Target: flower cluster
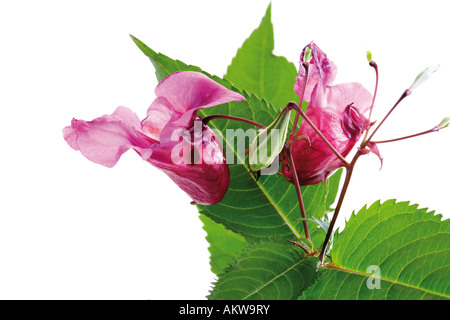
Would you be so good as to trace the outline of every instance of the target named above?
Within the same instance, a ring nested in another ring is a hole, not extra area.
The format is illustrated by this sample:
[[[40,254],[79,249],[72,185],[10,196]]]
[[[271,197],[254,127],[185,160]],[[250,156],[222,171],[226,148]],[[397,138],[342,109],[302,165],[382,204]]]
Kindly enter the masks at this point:
[[[207,125],[208,121],[217,118],[241,121],[260,127],[259,133],[249,147],[249,162],[251,170],[258,172],[270,166],[278,156],[282,161],[280,173],[296,187],[306,238],[310,239],[300,186],[315,184],[325,181],[338,168],[343,167],[347,169],[346,179],[319,257],[322,262],[326,248],[350,180],[356,160],[362,155],[372,152],[381,157],[377,144],[401,140],[436,131],[449,126],[449,118],[444,119],[439,125],[427,131],[401,138],[384,141],[373,141],[373,136],[398,104],[435,71],[436,67],[427,68],[417,77],[412,86],[405,91],[386,116],[369,136],[369,132],[373,125],[370,119],[378,86],[378,66],[370,57],[368,64],[376,70],[376,87],[373,95],[358,82],[333,84],[337,71],[336,66],[315,43],[311,42],[304,49],[300,57],[300,65],[294,88],[301,103],[289,102],[274,121],[266,127],[251,120],[226,115],[214,114],[202,119],[198,114],[200,110],[214,107],[228,102],[245,100],[244,96],[217,83],[202,73],[182,71],[171,74],[161,81],[155,89],[156,98],[149,107],[146,118],[142,122],[132,110],[120,106],[110,115],[105,115],[91,121],[73,119],[71,125],[63,129],[64,138],[72,148],[79,151],[91,161],[112,168],[124,152],[132,148],[145,160],[164,172],[198,204],[210,205],[220,203],[227,192],[230,181],[230,172],[220,139]],[[345,160],[364,134],[364,138],[351,162]],[[294,109],[296,116],[289,135],[290,115]],[[304,102],[309,104],[305,113],[300,107]],[[269,143],[272,150],[269,157],[265,149]],[[301,115],[302,123],[297,127]]]

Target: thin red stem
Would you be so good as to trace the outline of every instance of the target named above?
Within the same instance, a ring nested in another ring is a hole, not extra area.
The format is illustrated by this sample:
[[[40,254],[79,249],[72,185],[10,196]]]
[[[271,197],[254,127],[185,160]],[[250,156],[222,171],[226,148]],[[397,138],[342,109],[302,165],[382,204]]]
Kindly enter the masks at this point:
[[[288,240],[287,241],[294,245],[299,247],[308,255],[311,253],[303,246],[297,242],[296,241]]]
[[[205,125],[210,121],[214,119],[223,119],[234,120],[243,122],[256,126],[260,128],[266,128],[266,127],[254,121],[243,118],[236,117],[227,115],[223,115],[217,114],[219,115],[214,115],[208,116],[204,118],[202,120]]]
[[[320,262],[323,263],[325,253],[333,231],[337,218],[342,207],[343,201],[345,197],[352,175],[355,164],[361,154],[360,152],[357,152],[348,168],[347,168],[345,180],[336,207],[325,238],[319,258]]]
[[[439,127],[435,127],[429,130],[419,133],[403,137],[394,139],[379,141],[374,141],[374,143],[378,144],[394,142],[403,140],[407,139],[412,138],[430,133],[431,133],[439,131]]]
[[[330,149],[343,163],[345,167],[349,167],[349,164],[345,159],[334,147],[328,140],[314,124],[306,115],[299,107],[297,111],[303,118],[312,128],[319,136]]]
[[[309,73],[309,63],[304,61],[303,66],[305,69],[305,76],[302,88],[302,90],[299,102],[299,109],[301,110],[302,105],[307,82]],[[299,116],[299,112],[297,112],[292,129],[292,130],[291,134],[293,135],[296,133],[298,125]]]
[[[291,146],[289,145],[285,147],[287,151],[290,168],[292,172],[292,175],[294,179],[294,184],[295,186],[298,199],[301,215],[303,219],[306,219],[306,213],[302,196],[301,191],[299,180],[291,150]],[[305,220],[302,221],[303,225],[306,239],[310,240],[310,235],[307,223],[307,221]]]
[[[371,140],[375,134],[379,129],[381,126],[390,115],[404,98],[405,98],[411,94],[411,90],[407,89],[408,90],[405,90],[401,96],[395,104],[388,113],[379,124],[369,138],[362,143],[361,147],[363,148],[367,146],[367,145]]]
[[[371,61],[370,60],[369,65],[374,68],[375,72],[376,78],[374,93],[370,109],[368,119],[370,124],[370,122],[373,110],[374,104],[376,97],[378,89],[379,75],[378,68],[377,64],[373,61]],[[370,128],[371,127],[367,128],[363,141],[363,144],[367,138]]]
[[[370,121],[372,114],[373,109],[378,89],[379,75],[378,68],[377,64],[373,61],[372,60],[369,64],[370,66],[374,68],[376,75],[376,81],[375,86],[374,93],[371,106],[370,108],[369,117],[369,121]]]

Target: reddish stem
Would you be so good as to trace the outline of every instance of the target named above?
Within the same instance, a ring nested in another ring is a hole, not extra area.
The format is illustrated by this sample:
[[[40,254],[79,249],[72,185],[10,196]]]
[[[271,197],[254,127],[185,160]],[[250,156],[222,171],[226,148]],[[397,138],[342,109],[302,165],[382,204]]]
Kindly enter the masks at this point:
[[[303,223],[304,230],[305,234],[305,238],[310,241],[310,235],[307,223],[306,218],[306,212],[303,201],[301,191],[299,180],[292,154],[290,144],[285,147],[288,155],[288,159],[293,178],[294,178],[294,184],[295,186],[298,199],[301,215],[303,219],[302,223]]]
[[[379,75],[378,68],[377,64],[373,61],[371,61],[370,60],[369,65],[374,68],[376,77],[376,81],[375,86],[374,93],[372,101],[368,118],[370,124],[370,122],[373,110],[374,104],[376,97],[378,89]],[[370,127],[368,127],[365,134],[363,141],[363,144],[366,140],[369,132]]]
[[[325,252],[336,222],[338,216],[342,207],[343,201],[345,197],[351,179],[355,164],[358,159],[362,154],[358,151],[347,168],[345,180],[339,197],[338,202],[328,229],[325,239],[323,243],[321,252],[319,256],[320,263],[323,263]]]
[[[370,108],[369,117],[369,121],[370,121],[374,105],[374,104],[376,97],[378,88],[379,76],[378,68],[377,64],[373,61],[372,60],[369,64],[370,66],[374,68],[376,75],[376,81],[375,86],[374,93],[371,106]]]
[[[405,90],[401,96],[395,104],[388,113],[379,124],[374,131],[367,140],[363,141],[361,148],[362,148],[366,147],[371,140],[375,134],[379,129],[381,126],[390,115],[392,113],[402,100],[411,94],[411,90],[407,89],[408,90]]]
[[[309,63],[304,61],[303,66],[305,69],[305,76],[302,88],[302,90],[299,102],[299,109],[301,110],[302,105],[305,91],[309,73]],[[299,113],[297,112],[292,129],[292,130],[291,134],[293,135],[296,133],[298,124],[299,117]]]
[[[236,117],[227,115],[223,115],[217,114],[219,115],[214,115],[208,116],[204,118],[202,120],[205,125],[210,121],[214,119],[223,119],[234,120],[243,122],[256,126],[260,128],[266,128],[266,127],[254,121],[243,118]]]
[[[403,137],[394,139],[379,141],[374,141],[374,143],[378,144],[394,142],[403,140],[407,139],[412,138],[430,133],[437,132],[439,131],[439,127],[435,127],[429,130],[419,133]]]
[[[345,159],[334,147],[328,140],[314,124],[298,106],[297,112],[303,117],[303,118],[319,136],[330,149],[337,157],[341,160],[345,167],[349,167],[349,164]]]
[[[308,255],[310,254],[309,250],[297,242],[296,241],[288,240],[287,241],[294,245],[299,247]]]

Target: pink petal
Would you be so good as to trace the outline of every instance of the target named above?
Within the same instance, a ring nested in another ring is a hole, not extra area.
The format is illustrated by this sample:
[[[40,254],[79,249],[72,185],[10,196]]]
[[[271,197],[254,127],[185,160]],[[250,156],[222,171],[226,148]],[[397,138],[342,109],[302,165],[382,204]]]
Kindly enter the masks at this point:
[[[183,190],[197,203],[207,205],[215,204],[221,201],[228,189],[230,178],[229,169],[220,144],[212,131],[206,127],[203,133],[203,141],[196,145],[184,140],[165,145],[161,145],[160,148],[154,148],[152,156],[147,160],[163,171]],[[198,156],[195,163],[191,162],[191,156],[190,151],[195,148],[195,152]]]
[[[383,158],[375,142],[370,141],[368,144],[368,149],[369,147],[370,152],[374,153],[379,159],[381,164],[380,167],[380,171],[383,166]]]
[[[189,110],[193,109],[197,110],[223,104],[232,101],[237,101],[246,100],[243,96],[224,87],[203,74],[198,72],[180,71],[168,76],[159,83],[155,90],[157,96],[166,97],[173,106],[175,111],[182,114]]]
[[[124,107],[120,107],[111,115],[105,115],[92,121],[88,121],[73,119],[71,125],[63,129],[63,135],[68,144],[75,150],[79,150],[85,157],[94,162],[109,167],[113,167],[118,161],[122,154],[131,148],[135,149],[142,157],[147,158],[151,155],[151,147],[155,142],[140,132],[140,123],[138,117],[130,110]]]
[[[342,163],[317,134],[304,120],[299,130],[298,135],[304,135],[309,138],[309,143],[306,141],[299,141],[293,145],[292,150],[297,171],[301,185],[305,185],[314,184],[322,181],[333,171],[342,166]],[[340,154],[344,157],[348,155],[356,143],[355,140],[348,139],[342,127],[342,117],[335,114],[319,108],[315,108],[310,105],[307,110],[306,113],[309,118]],[[292,174],[288,172],[287,168],[283,168],[283,175],[290,180],[289,178]]]
[[[142,122],[142,130],[149,136],[154,139],[158,141],[160,140],[160,134],[162,130],[172,118],[178,116],[173,107],[170,103],[165,97],[157,97],[153,102],[147,112],[147,116]]]
[[[146,119],[141,123],[136,115],[128,109],[123,107],[118,108],[112,115],[105,115],[92,121],[86,121],[73,119],[71,126],[64,128],[63,133],[66,140],[73,149],[78,150],[87,158],[92,161],[112,168],[117,162],[123,153],[130,149],[134,149],[143,158],[163,171],[183,190],[195,201],[200,204],[214,204],[220,202],[228,189],[230,175],[221,146],[210,129],[200,123],[204,127],[200,134],[200,143],[187,143],[188,150],[193,149],[202,156],[202,162],[194,163],[184,163],[174,162],[173,152],[179,143],[187,144],[183,139],[179,140],[179,136],[175,135],[175,139],[171,139],[172,135],[178,130],[192,129],[195,120],[200,118],[194,114],[199,109],[206,108],[232,101],[244,100],[244,97],[220,85],[201,73],[193,72],[178,72],[165,78],[155,90],[157,97],[148,110]]]
[[[363,115],[352,105],[348,105],[345,109],[343,113],[342,126],[344,132],[349,139],[358,141],[360,139],[361,135],[367,128],[370,124],[370,121]]]
[[[309,74],[305,91],[304,100],[310,102],[306,114],[325,137],[339,153],[343,158],[348,155],[368,125],[368,121],[363,115],[370,108],[372,101],[372,94],[359,83],[348,83],[332,86],[336,73],[336,66],[312,41],[308,46],[312,52],[312,59],[310,63]],[[310,145],[306,141],[301,141],[293,145],[292,150],[298,176],[302,185],[315,184],[325,180],[333,171],[344,165],[342,161],[333,153],[328,146],[311,127],[304,120],[297,134],[309,137]],[[301,65],[295,84],[295,92],[300,96],[305,79],[305,70]],[[292,182],[292,171],[283,163],[282,172],[287,179]],[[303,62],[304,50],[301,56]]]
[[[372,102],[372,94],[360,84],[355,82],[340,84],[333,86],[325,87],[318,84],[313,93],[311,98],[311,102],[315,107],[326,108],[329,112],[333,112],[337,114],[342,114],[347,106],[350,105],[357,108],[362,115],[369,110]]]
[[[348,83],[324,88],[319,82],[312,94],[310,103],[305,113],[315,125],[339,153],[344,157],[348,155],[359,139],[368,124],[368,120],[363,116],[358,108],[360,106],[365,110],[369,109],[373,96],[361,85],[357,83]],[[305,120],[303,121],[297,135],[304,135],[309,138],[311,146],[306,142],[302,141],[297,143],[293,146],[293,153],[300,182],[303,185],[315,184],[324,180],[334,171],[343,165],[341,161],[329,148]],[[290,181],[291,174],[284,165],[283,174]]]
[[[337,69],[334,63],[328,59],[326,54],[312,41],[308,46],[312,52],[312,59],[310,62],[307,82],[303,99],[308,102],[310,101],[312,92],[317,84],[320,83],[325,87],[331,85],[336,76]],[[301,96],[302,91],[306,74],[303,64],[303,58],[306,47],[302,50],[299,70],[294,87],[294,90],[298,96]]]
[[[147,117],[141,124],[146,132],[151,132],[153,137],[160,137],[162,129],[169,124],[171,128],[166,130],[165,141],[169,141],[172,130],[176,127],[186,128],[191,127],[196,110],[202,109],[234,101],[241,101],[246,99],[243,96],[224,87],[203,74],[198,72],[180,71],[172,74],[163,79],[158,85],[155,90],[156,96],[158,97],[148,110]]]
[[[165,173],[184,191],[198,204],[210,205],[219,203],[225,195],[228,189],[230,178],[229,169],[227,163],[213,165],[203,164],[195,165],[187,171],[180,167],[169,170],[165,169],[160,169]]]

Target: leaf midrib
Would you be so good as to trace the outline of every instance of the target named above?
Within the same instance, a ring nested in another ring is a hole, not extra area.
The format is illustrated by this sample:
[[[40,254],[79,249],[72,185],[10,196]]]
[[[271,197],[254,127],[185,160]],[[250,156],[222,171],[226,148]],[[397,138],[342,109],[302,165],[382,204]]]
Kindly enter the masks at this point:
[[[257,293],[268,285],[272,283],[277,279],[284,275],[306,260],[309,257],[307,256],[295,263],[284,271],[271,279],[271,280],[266,282],[266,283],[255,290],[253,292],[242,298],[242,300],[246,300],[251,296]]]
[[[394,280],[382,277],[376,277],[379,279],[386,282],[399,285],[420,291],[429,294],[441,297],[448,299],[450,299],[450,296],[436,292],[431,291],[421,287],[419,287],[401,282]],[[325,266],[326,269],[331,269],[340,271],[351,274],[354,274],[367,277],[368,278],[373,276],[373,274],[369,274],[354,270],[349,269],[347,268],[341,267],[331,264]]]

